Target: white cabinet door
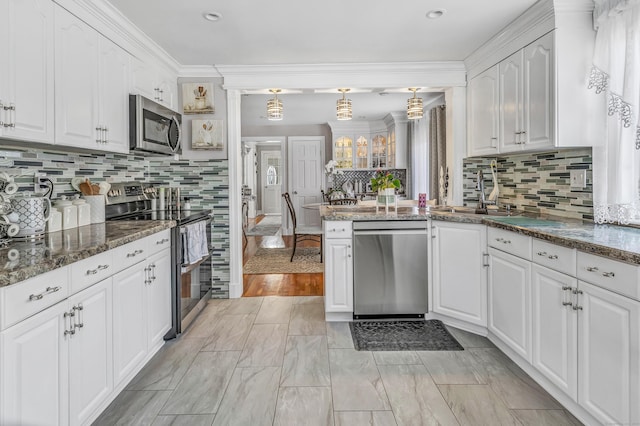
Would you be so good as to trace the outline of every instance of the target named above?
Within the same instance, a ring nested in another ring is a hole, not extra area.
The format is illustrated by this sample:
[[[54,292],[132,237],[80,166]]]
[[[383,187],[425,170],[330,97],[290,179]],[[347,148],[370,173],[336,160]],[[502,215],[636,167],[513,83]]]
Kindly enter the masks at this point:
[[[554,146],[554,92],[555,82],[554,63],[553,34],[549,33],[524,48],[524,65],[523,122],[524,140],[523,149],[532,149],[549,148]]]
[[[75,313],[73,318],[75,333],[69,341],[70,366],[69,370],[70,402],[70,425],[77,425],[86,424],[91,417],[113,390],[112,335],[112,280],[108,278],[69,298],[68,303],[69,309]]]
[[[100,65],[99,76],[101,89],[100,96],[100,118],[99,125],[104,128],[102,139],[106,141],[100,148],[112,152],[127,153],[129,149],[129,96],[130,86],[129,82],[130,76],[130,55],[118,46],[101,36],[100,41]]]
[[[530,280],[531,262],[511,255],[489,247],[490,261],[488,288],[488,329],[523,358],[531,362],[531,326],[530,303]]]
[[[163,337],[170,329],[172,324],[171,311],[171,254],[169,248],[156,254],[147,260],[148,267],[146,288],[147,292],[148,332],[148,348],[153,348],[163,342]]]
[[[163,73],[160,73],[158,79],[158,101],[166,106],[171,109],[176,110],[178,109],[177,100],[178,100],[177,93],[177,76],[167,72]]]
[[[535,264],[532,267],[532,365],[566,394],[577,402],[577,349],[578,345],[577,332],[577,324],[578,318],[573,307],[574,296],[572,292],[577,290],[577,280],[569,276]]]
[[[325,239],[324,246],[325,272],[324,276],[325,284],[325,308],[326,312],[353,312],[353,272],[352,249],[352,241],[349,237],[342,239]]]
[[[152,68],[148,63],[138,58],[132,58],[132,92],[153,100],[158,101],[158,96],[157,92],[158,88],[156,84],[156,78]]]
[[[522,112],[523,104],[523,51],[520,50],[503,61],[499,64],[499,84],[500,100],[499,119],[500,123],[499,140],[500,152],[508,152],[521,150],[524,141],[522,133],[524,129]]]
[[[113,340],[114,386],[117,387],[119,383],[135,370],[146,356],[147,350],[147,294],[145,281],[146,277],[146,262],[142,262],[127,269],[113,276]]]
[[[0,57],[0,113],[0,135],[5,138],[53,144],[54,140],[54,40],[52,36],[54,29],[54,3],[48,0],[0,0],[0,35],[3,42],[4,52]]]
[[[485,225],[432,221],[432,245],[433,311],[465,321],[486,327],[487,323],[487,272],[484,262],[487,244],[486,229]],[[460,266],[464,261],[464,267]]]
[[[579,321],[578,325],[579,343],[578,361],[580,381],[578,395],[579,404],[604,424],[640,424],[640,357],[638,353],[640,345],[640,302],[617,294],[587,283],[580,281],[578,286],[583,293],[578,296],[579,314]]]
[[[468,93],[468,131],[469,155],[490,155],[498,152],[499,96],[498,71],[498,66],[496,65],[475,77],[469,82]]]
[[[60,7],[55,8],[55,85],[56,89],[55,104],[56,117],[55,138],[57,144],[93,149],[98,148],[100,144],[98,127],[99,123],[98,48],[98,33],[86,24]]]
[[[69,384],[68,379],[69,351],[68,340],[72,338],[64,332],[69,329],[69,319],[64,316],[68,304],[65,300],[7,329],[0,334],[2,353],[0,357],[0,425],[68,425]]]

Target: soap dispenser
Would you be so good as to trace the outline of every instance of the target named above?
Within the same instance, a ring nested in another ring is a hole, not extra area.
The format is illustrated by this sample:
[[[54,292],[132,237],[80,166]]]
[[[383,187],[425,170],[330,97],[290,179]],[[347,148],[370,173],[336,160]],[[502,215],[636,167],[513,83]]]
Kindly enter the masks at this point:
[[[59,209],[62,214],[62,229],[64,230],[74,228],[78,226],[78,212],[77,208],[67,197],[63,195],[55,204],[56,208]]]
[[[83,226],[91,224],[91,206],[83,199],[81,199],[79,194],[76,194],[72,203],[77,209],[77,226]]]

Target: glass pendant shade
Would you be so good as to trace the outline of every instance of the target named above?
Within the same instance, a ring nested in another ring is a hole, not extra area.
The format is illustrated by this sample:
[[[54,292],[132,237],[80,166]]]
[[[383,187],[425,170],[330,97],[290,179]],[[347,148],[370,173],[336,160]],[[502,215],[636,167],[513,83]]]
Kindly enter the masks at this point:
[[[274,121],[278,121],[283,119],[283,106],[282,101],[277,98],[277,94],[282,90],[279,89],[270,89],[270,92],[274,93],[275,97],[268,100],[267,105],[267,116],[268,120]]]
[[[337,101],[336,106],[336,112],[337,120],[352,120],[352,103],[350,99],[345,99],[345,93],[351,89],[339,89],[339,91],[343,93],[343,97]]]
[[[408,119],[419,119],[423,118],[423,103],[422,98],[416,98],[416,91],[419,89],[413,88],[408,89],[413,92],[413,97],[407,100],[407,115]]]

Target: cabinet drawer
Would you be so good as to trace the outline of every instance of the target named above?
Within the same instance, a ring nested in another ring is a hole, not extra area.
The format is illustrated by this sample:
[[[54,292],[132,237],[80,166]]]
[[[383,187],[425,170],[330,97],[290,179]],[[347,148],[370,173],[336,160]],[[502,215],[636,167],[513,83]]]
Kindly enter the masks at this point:
[[[69,293],[69,267],[62,267],[10,286],[0,289],[0,320],[0,329],[4,329],[65,299]]]
[[[147,246],[148,251],[147,256],[161,251],[171,246],[171,230],[167,229],[147,237],[144,239]]]
[[[598,286],[635,299],[640,301],[640,266],[626,263],[582,252],[577,252],[577,277],[581,280],[594,284]]]
[[[115,269],[113,259],[114,250],[109,250],[104,252],[83,260],[74,263],[70,265],[71,271],[70,280],[71,278],[71,294],[75,293],[114,274]]]
[[[574,277],[576,276],[576,249],[560,246],[537,239],[533,239],[532,243],[533,261],[538,264],[546,266],[551,269],[558,271]]]
[[[488,230],[488,245],[516,256],[529,260],[531,260],[532,254],[532,248],[531,237],[497,228],[489,227]]]
[[[146,240],[147,239],[143,238],[119,247],[118,247],[113,250],[113,267],[109,275],[112,275],[133,265],[145,259],[149,255]]]
[[[352,238],[352,221],[324,221],[323,223],[325,235],[325,238],[331,239],[334,238]]]

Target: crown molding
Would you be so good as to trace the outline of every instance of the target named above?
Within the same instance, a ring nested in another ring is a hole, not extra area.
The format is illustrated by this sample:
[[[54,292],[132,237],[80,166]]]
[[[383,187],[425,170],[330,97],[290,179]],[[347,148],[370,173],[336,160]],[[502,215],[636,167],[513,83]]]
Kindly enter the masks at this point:
[[[165,67],[176,73],[181,65],[159,45],[136,26],[108,1],[102,0],[55,0],[56,3],[85,22],[107,38],[137,58],[149,56],[158,61]]]
[[[178,71],[178,77],[185,77],[216,78],[221,78],[222,76],[218,70],[212,65],[196,65],[192,66],[182,66]]]
[[[224,88],[254,90],[266,87],[277,87],[285,89],[311,88],[318,89],[328,89],[340,87],[361,88],[384,87],[425,87],[466,86],[466,71],[464,63],[460,61],[448,62],[417,62],[338,64],[298,64],[276,65],[217,65],[217,69],[224,78]]]

